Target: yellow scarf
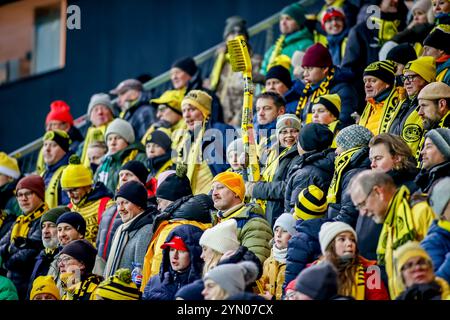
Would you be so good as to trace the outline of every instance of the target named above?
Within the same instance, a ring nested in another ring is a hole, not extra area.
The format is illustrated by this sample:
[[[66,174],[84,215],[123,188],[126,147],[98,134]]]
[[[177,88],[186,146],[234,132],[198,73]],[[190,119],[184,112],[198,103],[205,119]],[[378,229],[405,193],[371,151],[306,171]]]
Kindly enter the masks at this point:
[[[394,37],[398,32],[398,28],[400,24],[400,20],[388,21],[390,20],[384,20],[380,18],[373,16],[369,18],[376,24],[376,28],[378,29],[378,38],[380,46]]]
[[[343,172],[346,168],[350,162],[352,157],[355,153],[361,149],[360,147],[356,147],[345,151],[335,158],[335,169],[331,183],[328,190],[327,197],[327,203],[336,203],[337,199],[337,194],[339,193],[341,182]]]
[[[398,247],[407,242],[416,239],[416,231],[414,227],[414,221],[412,215],[412,211],[409,204],[410,191],[407,187],[403,185],[396,192],[387,209],[387,213],[379,239],[377,250],[378,264],[385,265],[386,263],[385,255],[388,242],[392,243],[391,251],[393,251]]]
[[[277,57],[281,54],[283,47],[284,42],[286,37],[286,35],[282,34],[277,40],[274,47],[267,65],[266,72],[272,67]]]
[[[217,88],[220,80],[220,76],[225,62],[227,59],[229,55],[224,52],[220,52],[222,53],[219,53],[215,61],[210,77],[210,90],[215,91]]]
[[[89,168],[90,167],[90,163],[89,159],[87,155],[87,151],[90,144],[91,143],[95,141],[104,141],[104,135],[106,131],[108,124],[106,124],[99,127],[89,127],[85,138],[82,152],[81,157],[81,163],[85,166]]]
[[[330,83],[334,77],[335,68],[331,68],[328,74],[320,84],[318,88],[311,92],[311,84],[309,83],[306,84],[299,99],[296,110],[296,115],[301,119],[302,112],[306,108],[308,108],[305,121],[306,124],[311,123],[312,119],[312,104],[308,103],[315,100],[316,98],[329,93],[329,89]]]
[[[37,209],[30,213],[26,215],[22,215],[18,216],[14,225],[13,224],[10,240],[13,244],[17,238],[27,238],[30,228],[30,224],[34,221],[41,218],[41,217],[49,208],[47,204],[43,203]]]
[[[59,167],[54,173],[47,187],[46,186],[45,197],[46,201],[50,209],[57,207],[59,199],[58,198],[58,186],[60,185],[60,181],[62,174],[63,170],[68,166],[66,165],[62,165],[64,166]],[[45,172],[41,175],[43,176]]]
[[[351,296],[355,298],[357,300],[365,300],[365,270],[361,263],[359,263],[357,267],[357,270],[355,274],[354,284],[352,287],[352,291]]]
[[[296,147],[296,145],[286,148],[277,156],[279,144],[275,144],[272,148],[272,149],[268,156],[267,163],[267,164],[263,173],[262,174],[262,179],[261,181],[267,182],[271,182],[277,169],[279,164],[279,160],[293,147]]]

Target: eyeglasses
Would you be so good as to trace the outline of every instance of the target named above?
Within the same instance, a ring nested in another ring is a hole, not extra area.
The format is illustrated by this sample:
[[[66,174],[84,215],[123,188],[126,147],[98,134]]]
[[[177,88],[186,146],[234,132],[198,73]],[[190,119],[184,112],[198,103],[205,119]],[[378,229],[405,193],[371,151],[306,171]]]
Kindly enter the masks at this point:
[[[16,194],[16,198],[19,199],[23,197],[28,198],[30,197],[35,193],[31,191],[27,191],[25,192],[20,192]]]
[[[359,203],[355,205],[356,209],[360,210],[366,206],[366,203],[367,201],[374,189],[374,188],[373,186],[371,190],[368,194],[364,200]]]
[[[417,75],[406,75],[408,76],[402,75],[401,78],[403,82],[409,81],[407,82],[410,82],[414,81],[414,79],[419,75],[415,74]]]
[[[70,193],[78,193],[80,192],[80,188],[66,188],[68,189],[63,189],[63,192]]]
[[[64,264],[70,261],[70,260],[74,260],[73,259],[71,256],[61,256],[63,257],[59,257],[57,260],[57,263],[58,265],[62,263],[64,263]]]
[[[412,261],[405,264],[403,266],[401,269],[403,271],[411,270],[417,266],[418,266],[422,269],[429,268],[431,265],[430,261],[429,261],[424,258],[422,258],[416,261]]]

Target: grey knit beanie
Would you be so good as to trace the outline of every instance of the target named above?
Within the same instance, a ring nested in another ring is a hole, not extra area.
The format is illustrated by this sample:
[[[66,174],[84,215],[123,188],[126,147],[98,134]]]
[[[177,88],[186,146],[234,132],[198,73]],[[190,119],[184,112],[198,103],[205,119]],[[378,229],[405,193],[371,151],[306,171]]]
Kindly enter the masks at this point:
[[[287,231],[291,236],[295,234],[296,232],[295,226],[296,224],[296,220],[293,215],[294,214],[288,213],[282,213],[276,220],[273,227],[273,231],[275,231],[276,227],[280,226],[282,229]]]
[[[373,136],[372,132],[368,129],[359,125],[355,124],[347,127],[343,129],[337,134],[336,138],[336,142],[337,146],[341,147],[345,151],[357,147],[361,147],[368,146],[370,140]]]
[[[112,103],[110,98],[108,94],[102,93],[97,93],[93,95],[92,96],[90,100],[87,112],[89,118],[92,111],[95,106],[100,104],[106,106],[111,112],[114,116],[114,112]]]
[[[108,135],[112,133],[119,135],[123,138],[130,144],[134,143],[135,141],[135,137],[133,128],[130,123],[125,120],[118,118],[114,120],[108,125],[105,135],[105,141],[107,141]]]
[[[230,152],[234,151],[239,155],[241,155],[243,152],[244,151],[243,142],[242,138],[237,138],[230,143],[227,148],[227,157],[228,157]]]
[[[288,128],[293,128],[299,130],[300,130],[301,126],[301,121],[296,115],[292,114],[282,114],[284,115],[280,115],[277,119],[276,126],[276,131],[277,137],[283,129]]]
[[[444,128],[437,128],[439,129],[434,129],[429,131],[425,136],[427,139],[427,137],[431,139],[433,143],[444,157],[447,159],[445,160],[450,160],[450,129]]]
[[[245,291],[246,286],[257,280],[258,270],[257,266],[254,262],[246,261],[235,264],[232,263],[228,264],[219,265],[212,269],[205,275],[204,279],[205,281],[209,279],[216,283],[230,296]]]

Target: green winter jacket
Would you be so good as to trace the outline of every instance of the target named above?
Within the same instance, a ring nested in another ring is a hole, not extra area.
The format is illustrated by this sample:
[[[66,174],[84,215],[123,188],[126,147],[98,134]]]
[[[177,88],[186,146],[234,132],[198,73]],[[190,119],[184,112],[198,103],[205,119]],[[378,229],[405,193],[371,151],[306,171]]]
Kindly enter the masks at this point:
[[[295,51],[306,51],[310,46],[314,44],[313,37],[312,33],[305,27],[304,28],[286,36],[282,47],[281,54],[286,55],[292,58]],[[261,74],[265,75],[268,70],[266,70],[268,66],[270,58],[272,53],[275,48],[275,44],[269,48],[269,50],[265,53],[261,68]]]
[[[229,219],[235,219],[237,223],[238,233],[238,240],[242,246],[246,247],[256,255],[262,263],[271,255],[271,247],[269,243],[273,236],[271,228],[264,216],[263,210],[257,203],[250,203],[248,204],[243,204],[226,212],[218,211],[216,216],[214,218],[214,224],[225,221]]]
[[[108,189],[114,194],[116,190],[118,183],[118,176],[120,169],[122,165],[129,161],[133,160],[141,162],[145,165],[146,161],[146,155],[144,146],[140,142],[136,142],[131,144],[124,149],[114,154],[109,156],[105,156],[103,161],[96,171],[94,178],[94,182],[103,182]]]
[[[16,288],[11,280],[3,276],[0,276],[0,301],[7,300],[18,300],[18,296]]]

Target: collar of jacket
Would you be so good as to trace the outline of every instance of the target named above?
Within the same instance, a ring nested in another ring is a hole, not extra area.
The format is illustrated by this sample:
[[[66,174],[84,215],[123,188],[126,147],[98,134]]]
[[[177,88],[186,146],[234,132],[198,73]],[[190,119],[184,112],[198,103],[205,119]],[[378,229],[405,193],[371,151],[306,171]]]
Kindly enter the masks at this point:
[[[310,38],[312,40],[313,37],[311,33],[305,25],[304,27],[299,30],[289,34],[285,36],[284,46],[292,44],[306,38]]]
[[[145,210],[136,216],[125,224],[124,225],[123,230],[126,230],[127,232],[131,232],[131,231],[140,229],[142,226],[153,223],[153,215],[154,209],[155,208],[151,207]]]
[[[68,151],[59,161],[52,165],[47,165],[46,163],[46,173],[50,173],[54,172],[59,168],[64,165],[67,165],[69,157],[74,153],[70,151]]]
[[[377,103],[383,103],[389,95],[391,93],[392,89],[396,89],[395,88],[394,86],[391,86],[387,88],[379,93],[379,94],[372,98],[369,98],[368,101],[370,103],[373,105]]]
[[[150,172],[156,173],[165,163],[171,159],[172,150],[171,150],[162,155],[152,158],[148,158],[147,161],[147,165]]]
[[[239,210],[244,207],[245,203],[243,202],[225,211],[218,211],[218,216],[222,219],[226,218],[230,218],[234,213],[238,213]]]
[[[121,150],[110,156],[114,161],[117,161],[125,159],[129,154],[131,152],[136,149],[137,150],[140,152],[141,152],[145,153],[145,149],[141,143],[139,142],[135,142],[131,144],[130,144],[125,148]]]

